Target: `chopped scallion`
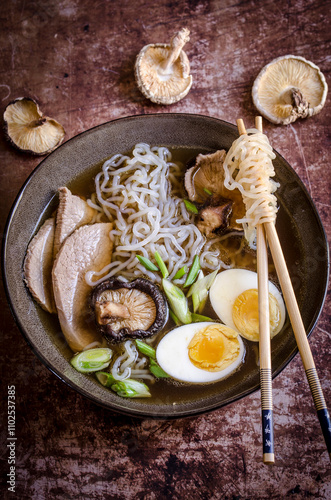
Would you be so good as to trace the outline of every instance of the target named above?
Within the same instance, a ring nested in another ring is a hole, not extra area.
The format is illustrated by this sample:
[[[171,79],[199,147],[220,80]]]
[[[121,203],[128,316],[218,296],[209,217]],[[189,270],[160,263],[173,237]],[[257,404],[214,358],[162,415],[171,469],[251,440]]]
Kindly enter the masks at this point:
[[[208,293],[207,290],[204,290],[199,293],[192,293],[193,311],[195,314],[198,310],[198,312],[201,313],[208,297]],[[200,270],[196,281],[197,282],[204,278],[204,274],[202,270]]]
[[[139,397],[150,397],[151,395],[148,388],[146,384],[140,382],[133,379],[117,380],[108,372],[99,372],[95,374],[99,381],[103,386],[111,388],[115,393],[116,391],[119,396],[124,397],[136,398]]]
[[[184,284],[184,288],[190,286],[195,281],[200,269],[200,263],[199,256],[197,255],[195,255],[193,262],[193,263],[189,272],[186,280]]]
[[[143,354],[149,357],[149,358],[156,359],[156,354],[155,349],[144,342],[140,340],[136,339],[135,342],[139,351]]]
[[[124,379],[126,380],[116,381],[110,388],[115,391],[119,396],[123,397],[134,398],[147,397],[151,397],[149,389],[147,385],[141,382],[137,381],[133,379]]]
[[[186,265],[184,266],[177,271],[173,279],[176,280],[174,279],[179,279],[183,277],[186,273],[187,271],[187,267]]]
[[[200,303],[199,299],[199,295],[197,294],[193,294],[192,297],[193,308],[193,312],[196,313],[198,311],[199,303]]]
[[[101,370],[105,369],[109,366],[112,354],[112,350],[108,348],[96,348],[83,351],[77,354],[72,358],[70,362],[74,368],[78,371],[82,373],[90,373]]]
[[[167,278],[169,275],[168,269],[167,268],[160,254],[156,251],[154,254],[154,257],[157,263],[162,274],[163,278]]]
[[[209,289],[214,281],[218,272],[218,270],[217,270],[200,279],[202,280],[197,281],[192,285],[187,294],[187,297],[189,297],[194,293],[199,293],[199,294],[204,290],[209,290]]]
[[[187,210],[195,214],[198,214],[199,212],[197,208],[193,203],[188,200],[184,199],[185,207],[186,205]]]
[[[147,258],[139,255],[135,255],[138,260],[147,270],[152,271],[159,271],[159,268]]]
[[[204,192],[209,195],[212,196],[213,193],[208,189],[207,188],[203,188]]]
[[[81,366],[79,367],[85,371],[89,371],[93,372],[95,367],[96,370],[100,370],[101,368],[99,367],[104,365],[97,361],[81,361],[79,365]],[[107,364],[106,362],[105,364]],[[104,369],[103,367],[102,369]]]
[[[188,303],[187,299],[181,289],[166,279],[162,279],[163,289],[165,293],[170,306],[177,317],[183,324],[191,323],[191,314],[188,308]]]
[[[151,360],[150,363],[150,368],[149,366],[150,371],[155,377],[160,378],[169,378],[169,376],[155,361]]]
[[[197,310],[199,314],[201,314],[205,306],[206,302],[208,298],[208,290],[204,289],[204,290],[198,293],[198,308]],[[194,312],[196,312],[195,310]]]
[[[137,397],[136,395],[137,393],[133,390],[132,390],[130,386],[125,385],[119,382],[120,383],[113,384],[111,387],[112,390],[118,394],[116,395],[123,397],[132,398]]]
[[[169,310],[169,314],[170,316],[173,320],[176,325],[176,326],[180,326],[182,324],[174,313],[170,308]]]
[[[108,372],[103,372],[101,371],[96,373],[96,376],[98,380],[103,386],[107,387],[111,387],[116,381],[116,379]]]
[[[214,322],[214,320],[210,318],[199,314],[193,313],[192,314],[192,321],[195,322]]]

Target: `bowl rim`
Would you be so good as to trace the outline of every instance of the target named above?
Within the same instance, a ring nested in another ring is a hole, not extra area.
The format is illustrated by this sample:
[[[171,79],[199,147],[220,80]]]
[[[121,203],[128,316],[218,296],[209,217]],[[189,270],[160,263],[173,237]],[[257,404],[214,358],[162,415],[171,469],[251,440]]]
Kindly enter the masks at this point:
[[[52,366],[50,362],[31,341],[25,327],[18,318],[13,306],[10,294],[6,270],[6,256],[8,237],[15,213],[27,187],[49,156],[78,138],[82,136],[119,121],[133,121],[137,119],[161,119],[165,117],[174,119],[180,117],[214,121],[232,129],[237,130],[235,125],[224,120],[203,114],[185,113],[155,113],[131,115],[117,118],[95,126],[83,131],[64,142],[60,146],[43,158],[28,176],[19,190],[11,207],[7,218],[2,238],[1,259],[2,274],[5,292],[11,313],[23,337],[33,352],[46,368],[71,389],[104,409],[117,413],[140,418],[150,418],[162,420],[173,420],[198,416],[222,408],[251,394],[260,389],[259,383],[233,397],[219,403],[212,404],[208,408],[190,409],[177,414],[162,415],[155,413],[123,408],[119,405],[111,405],[101,401],[74,383]],[[321,232],[326,251],[325,279],[323,283],[324,289],[320,307],[315,313],[307,329],[307,338],[311,335],[317,323],[324,306],[328,288],[330,265],[329,245],[324,227],[314,202],[301,178],[282,155],[273,148],[277,155],[290,169],[293,176],[309,202]],[[272,379],[277,377],[298,353],[298,346],[272,373]]]

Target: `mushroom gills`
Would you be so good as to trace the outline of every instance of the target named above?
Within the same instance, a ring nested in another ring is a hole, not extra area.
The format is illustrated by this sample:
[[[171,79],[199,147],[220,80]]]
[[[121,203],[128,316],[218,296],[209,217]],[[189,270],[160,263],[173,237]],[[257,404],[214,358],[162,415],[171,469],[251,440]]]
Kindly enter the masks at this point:
[[[245,208],[241,194],[238,189],[232,190],[227,189],[224,185],[224,177],[225,177],[223,165],[226,155],[225,150],[219,150],[214,153],[205,155],[201,154],[197,156],[195,165],[187,170],[185,174],[185,188],[188,194],[190,200],[200,205],[198,224],[200,231],[208,237],[213,237],[215,232],[225,232],[229,230],[242,231],[242,225],[237,223],[237,219],[241,219],[245,214]]]
[[[150,337],[159,331],[166,324],[168,310],[166,300],[159,288],[149,280],[143,278],[139,278],[130,282],[125,282],[119,278],[112,278],[101,283],[93,291],[91,297],[91,306],[94,312],[97,325],[101,333],[109,340],[119,342],[125,339]]]
[[[201,233],[206,235],[208,237],[213,237],[216,231],[224,232],[229,225],[229,218],[231,214],[233,202],[228,200],[220,199],[217,197],[210,205],[202,209],[199,213],[199,220],[197,226]]]
[[[106,324],[111,323],[117,320],[130,318],[130,314],[129,310],[125,305],[110,301],[106,301],[102,302],[97,301],[95,307],[96,319],[98,323],[102,325]]]
[[[23,97],[10,102],[6,108],[4,114],[4,118],[7,137],[14,146],[23,151],[29,152],[38,155],[43,155],[52,151],[62,142],[65,135],[65,131],[61,124],[51,118],[44,116],[41,112],[37,103],[32,99],[27,97]]]
[[[110,323],[113,330],[117,331],[122,328],[130,328],[133,330],[141,329],[146,330],[152,325],[156,317],[156,307],[153,298],[142,291],[135,289],[130,290],[123,288],[114,291],[109,290],[101,294],[96,304],[96,312],[98,324],[105,324]]]
[[[265,66],[258,75],[253,85],[252,92],[252,98],[255,105],[259,112],[266,118],[273,123],[286,125],[292,123],[299,118],[304,118],[312,116],[320,112],[324,105],[326,99],[328,88],[324,75],[316,65],[300,56],[286,55],[275,59]]]

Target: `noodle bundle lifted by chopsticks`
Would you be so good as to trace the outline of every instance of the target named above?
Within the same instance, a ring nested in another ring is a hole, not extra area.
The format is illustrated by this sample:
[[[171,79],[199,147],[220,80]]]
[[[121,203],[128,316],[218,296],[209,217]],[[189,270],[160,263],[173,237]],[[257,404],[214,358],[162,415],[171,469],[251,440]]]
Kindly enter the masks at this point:
[[[256,248],[256,225],[268,222],[275,222],[277,210],[277,200],[274,194],[279,184],[269,178],[275,176],[275,171],[272,162],[276,157],[268,140],[267,136],[256,129],[252,128],[235,140],[226,156],[224,163],[225,178],[224,183],[225,187],[231,190],[238,188],[241,192],[246,209],[246,216],[236,222],[243,224],[246,239],[252,248]]]

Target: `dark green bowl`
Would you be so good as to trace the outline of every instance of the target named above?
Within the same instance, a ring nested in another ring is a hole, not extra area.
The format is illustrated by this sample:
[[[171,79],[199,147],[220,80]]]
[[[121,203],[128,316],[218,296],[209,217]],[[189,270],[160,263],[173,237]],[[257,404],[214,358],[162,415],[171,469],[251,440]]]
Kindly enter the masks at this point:
[[[50,370],[71,387],[94,402],[112,410],[138,416],[172,418],[195,415],[218,408],[245,396],[259,388],[259,375],[257,367],[247,370],[243,369],[240,374],[204,388],[190,400],[174,401],[171,397],[155,400],[129,400],[120,398],[97,383],[93,377],[81,374],[74,370],[68,362],[72,355],[64,340],[59,325],[33,301],[23,281],[22,266],[28,243],[42,221],[56,206],[56,193],[59,186],[74,184],[76,179],[91,178],[99,161],[119,152],[128,152],[137,142],[145,142],[153,145],[200,150],[206,152],[223,148],[228,149],[238,135],[236,127],[221,120],[203,116],[186,114],[158,114],[124,118],[110,122],[87,131],[68,141],[42,161],[30,176],[22,188],[14,204],[8,219],[3,248],[3,274],[9,302],[14,316],[26,340],[36,354]],[[280,208],[277,219],[277,228],[287,262],[308,336],[315,326],[323,305],[328,282],[328,246],[323,227],[315,207],[301,180],[287,162],[278,153],[275,161],[276,179],[281,185],[277,193]],[[289,322],[272,342],[272,356],[273,376],[277,375],[297,353],[297,345]]]

